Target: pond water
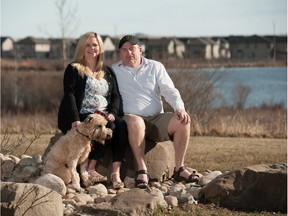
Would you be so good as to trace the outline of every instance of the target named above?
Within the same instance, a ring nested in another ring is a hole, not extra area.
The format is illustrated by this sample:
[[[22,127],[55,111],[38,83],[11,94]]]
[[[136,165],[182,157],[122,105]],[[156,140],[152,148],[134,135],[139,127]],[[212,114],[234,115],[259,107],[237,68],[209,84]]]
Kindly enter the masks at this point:
[[[215,82],[214,86],[216,91],[221,94],[227,105],[231,105],[235,104],[235,96],[234,92],[235,86],[239,85],[244,86],[250,88],[250,92],[247,97],[246,101],[244,105],[245,108],[254,107],[258,107],[264,104],[270,105],[277,104],[283,104],[287,109],[287,67],[253,68],[225,68],[219,69],[219,73],[221,73],[221,79]]]

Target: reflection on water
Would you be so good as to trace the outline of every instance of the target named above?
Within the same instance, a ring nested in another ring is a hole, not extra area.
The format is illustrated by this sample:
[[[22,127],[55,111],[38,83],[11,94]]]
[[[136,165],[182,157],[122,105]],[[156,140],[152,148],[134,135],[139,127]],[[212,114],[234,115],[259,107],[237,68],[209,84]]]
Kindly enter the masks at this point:
[[[245,108],[254,107],[258,107],[264,104],[272,105],[273,104],[282,104],[287,107],[287,67],[274,67],[272,68],[231,68],[219,69],[219,73],[221,73],[221,80],[217,81],[214,85],[216,91],[221,94],[223,98],[223,102],[227,105],[231,106],[235,104],[235,96],[234,92],[235,86],[241,84],[241,85],[250,87],[251,90],[247,97],[246,102],[244,106]],[[218,101],[218,105],[220,105],[221,101]]]
[[[206,77],[211,77],[213,72],[213,78],[209,81],[213,83],[214,89],[218,95],[217,100],[213,102],[214,107],[229,106],[235,106],[236,102],[234,91],[237,85],[248,87],[250,91],[245,101],[244,108],[257,107],[264,105],[278,105],[280,104],[287,108],[287,67],[257,67],[259,68],[252,67],[240,68],[211,68],[197,69],[193,68],[179,69],[169,69],[168,72],[172,74],[179,72],[190,73],[194,73],[195,76],[188,76],[186,81],[195,86],[195,82],[200,85],[204,84],[200,82],[205,82]],[[190,81],[190,78],[198,80]]]

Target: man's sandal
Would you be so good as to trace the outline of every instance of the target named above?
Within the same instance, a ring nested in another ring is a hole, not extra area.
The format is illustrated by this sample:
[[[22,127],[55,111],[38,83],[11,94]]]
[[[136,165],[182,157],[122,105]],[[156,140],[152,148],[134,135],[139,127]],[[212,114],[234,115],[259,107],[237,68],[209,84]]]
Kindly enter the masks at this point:
[[[135,183],[135,187],[142,189],[145,189],[149,187],[148,182],[149,184],[149,176],[146,170],[139,170],[137,171],[136,172]],[[146,174],[148,179],[148,181],[144,181],[144,180],[137,179],[138,175],[140,175],[141,174]]]
[[[119,175],[117,176],[121,175],[117,172],[115,172],[111,174],[111,180],[113,189],[118,190],[124,188],[124,183],[121,181],[117,182],[119,181],[116,182],[113,182],[113,175]]]
[[[88,177],[91,182],[93,182],[93,184],[96,183],[105,182],[107,181],[107,177],[105,176],[103,176],[94,170],[89,170],[88,173]]]
[[[176,172],[176,168],[174,168],[174,172],[172,176],[173,179],[178,182],[185,181],[187,183],[194,183],[192,182],[198,183],[199,179],[199,175],[198,175],[194,173],[190,174],[188,178],[187,178],[180,176],[180,173],[185,170],[187,169],[185,168],[187,167],[184,166],[180,167]]]

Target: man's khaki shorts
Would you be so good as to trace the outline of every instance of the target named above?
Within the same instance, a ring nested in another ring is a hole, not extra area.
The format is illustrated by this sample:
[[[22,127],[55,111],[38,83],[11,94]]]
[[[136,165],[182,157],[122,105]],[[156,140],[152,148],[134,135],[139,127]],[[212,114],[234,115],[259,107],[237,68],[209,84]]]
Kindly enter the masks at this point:
[[[173,116],[173,113],[169,112],[165,112],[167,113],[161,113],[154,116],[145,117],[141,116],[139,117],[142,117],[145,123],[146,129],[145,134],[145,138],[150,140],[154,142],[160,142],[169,140],[173,140],[173,136],[172,138],[168,133],[168,125],[170,121]],[[129,119],[129,114],[125,114],[123,117],[123,119],[127,122],[128,117]]]

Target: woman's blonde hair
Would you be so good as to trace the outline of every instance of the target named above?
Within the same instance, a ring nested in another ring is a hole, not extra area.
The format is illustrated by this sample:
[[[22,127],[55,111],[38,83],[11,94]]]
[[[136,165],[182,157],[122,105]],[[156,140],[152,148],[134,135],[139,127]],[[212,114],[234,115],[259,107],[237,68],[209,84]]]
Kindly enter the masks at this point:
[[[82,66],[86,67],[85,58],[85,49],[87,41],[92,37],[95,37],[97,41],[99,46],[100,54],[98,55],[97,64],[95,70],[95,72],[98,72],[103,71],[104,59],[104,45],[102,39],[100,35],[94,32],[87,32],[80,37],[77,45],[75,53],[74,58],[72,61],[74,64],[74,65],[76,65],[80,64]],[[79,63],[77,64],[74,63]]]

